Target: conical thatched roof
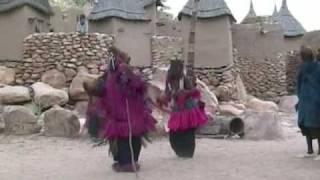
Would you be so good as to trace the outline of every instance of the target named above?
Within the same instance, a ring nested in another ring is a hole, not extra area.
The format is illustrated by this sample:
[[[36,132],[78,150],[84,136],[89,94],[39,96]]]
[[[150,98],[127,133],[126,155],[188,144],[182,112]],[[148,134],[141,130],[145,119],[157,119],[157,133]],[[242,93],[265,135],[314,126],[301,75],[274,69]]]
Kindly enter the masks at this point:
[[[288,37],[294,37],[304,35],[305,31],[306,32],[302,25],[298,21],[291,13],[287,5],[287,1],[285,0],[283,0],[282,6],[279,12],[278,17],[280,19],[278,19],[284,31],[284,35]]]
[[[148,5],[147,1],[135,0],[99,0],[95,5],[89,16],[90,21],[91,20],[98,20],[106,18],[115,17],[116,17],[128,20],[150,20],[145,17],[145,11],[144,6]],[[148,1],[149,3],[152,2]]]
[[[224,0],[202,0],[199,2],[198,17],[199,18],[210,18],[222,16],[230,16],[235,22],[235,19],[231,11],[227,5]],[[194,0],[189,0],[180,13],[180,16],[183,15],[191,16],[194,4]]]
[[[279,14],[278,9],[277,11],[277,6],[275,5],[273,14],[272,15],[273,17],[277,17]]]
[[[0,0],[0,12],[4,12],[12,10],[25,5],[28,5],[44,13],[49,15],[53,14],[53,12],[49,2],[47,1],[49,0]]]
[[[248,13],[242,22],[242,24],[250,24],[255,22],[256,21],[256,17],[257,17],[256,13],[254,9],[253,3],[251,0],[249,12]]]

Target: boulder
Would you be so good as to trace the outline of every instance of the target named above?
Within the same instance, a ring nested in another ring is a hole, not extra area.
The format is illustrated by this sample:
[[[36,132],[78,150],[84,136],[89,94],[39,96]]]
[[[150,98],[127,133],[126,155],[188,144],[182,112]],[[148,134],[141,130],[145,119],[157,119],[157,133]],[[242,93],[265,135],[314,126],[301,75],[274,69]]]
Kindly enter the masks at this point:
[[[296,96],[283,96],[285,97],[281,97],[280,100],[279,104],[279,108],[281,112],[290,113],[295,113],[296,111],[295,106],[298,102],[298,97]]]
[[[244,102],[246,101],[247,97],[247,92],[244,84],[240,76],[241,75],[237,75],[235,82],[236,84],[237,93],[237,97],[236,97],[239,101]]]
[[[77,101],[84,101],[88,100],[88,95],[85,90],[83,86],[83,83],[86,82],[91,83],[96,80],[99,76],[95,75],[93,75],[85,73],[79,73],[73,80],[70,86],[69,90],[69,94],[71,99]]]
[[[243,120],[245,124],[245,136],[247,139],[258,140],[274,140],[283,138],[283,131],[280,122],[279,114],[276,112],[268,111],[270,112],[252,111],[246,111],[242,119],[244,119]]]
[[[86,114],[88,106],[88,102],[86,101],[82,101],[78,102],[75,104],[74,113],[80,118],[86,118]]]
[[[168,68],[156,68],[155,72],[151,81],[149,81],[149,96],[155,103],[155,99],[160,96],[159,95],[163,94],[165,90],[165,86],[166,76]],[[204,82],[198,79],[197,80],[197,87],[201,92],[202,100],[206,105],[206,110],[208,113],[215,114],[216,111],[218,106],[218,101],[216,96],[215,95]]]
[[[270,111],[275,112],[279,111],[279,107],[274,102],[268,101],[264,101],[254,97],[253,97],[249,98],[249,99],[246,104],[246,107],[252,110],[263,112]]]
[[[3,117],[3,112],[4,108],[0,103],[0,133],[3,133],[5,128],[5,125]]]
[[[4,110],[3,117],[5,125],[5,132],[9,134],[18,135],[27,135],[32,134],[39,133],[41,128],[42,127],[37,124],[37,118],[32,112],[32,111],[22,106],[8,106],[4,108]]]
[[[68,101],[69,100],[68,93],[62,90],[56,89],[46,84],[41,82],[38,82],[34,84],[33,83],[32,88],[34,92],[34,102],[42,109],[51,107],[55,105],[65,105]]]
[[[223,104],[219,105],[219,113],[223,115],[238,116],[239,116],[244,113],[244,110],[243,109],[239,109],[239,108],[231,104]]]
[[[215,114],[216,110],[217,111],[219,103],[217,98],[215,94],[211,91],[207,85],[201,81],[202,80],[197,79],[197,88],[200,90],[201,94],[201,99],[206,105],[206,107],[205,108],[207,113],[211,114]]]
[[[66,76],[61,72],[57,70],[53,69],[54,70],[50,70],[44,73],[41,78],[41,81],[55,88],[60,89],[64,87],[66,87]]]
[[[30,93],[28,88],[21,86],[8,86],[4,85],[6,86],[0,87],[0,104],[6,104],[8,105],[19,104],[30,101],[31,99]]]
[[[60,107],[56,106],[51,109],[45,112],[44,113],[43,119],[44,127],[43,131],[45,136],[62,137],[74,137],[78,135],[79,135],[80,127],[80,123],[78,118],[72,111],[66,110]]]
[[[1,66],[0,67],[0,84],[2,84],[11,85],[15,83],[15,76],[16,74],[14,69],[9,68]]]

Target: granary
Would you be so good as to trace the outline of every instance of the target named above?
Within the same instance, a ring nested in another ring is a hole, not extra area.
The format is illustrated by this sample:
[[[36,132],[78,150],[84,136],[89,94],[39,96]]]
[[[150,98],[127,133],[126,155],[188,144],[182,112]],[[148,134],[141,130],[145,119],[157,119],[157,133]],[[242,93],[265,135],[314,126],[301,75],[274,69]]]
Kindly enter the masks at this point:
[[[82,9],[78,8],[70,8],[63,10],[61,8],[57,7],[53,7],[54,15],[50,18],[51,26],[51,31],[56,32],[74,32],[76,31],[77,21],[79,19],[79,15],[83,14],[84,13]]]
[[[297,20],[291,13],[289,10],[288,5],[286,0],[283,0],[281,8],[279,12],[275,6],[273,14],[269,16],[258,16],[255,11],[253,3],[251,2],[248,14],[240,24],[236,24],[232,26],[233,38],[233,42],[234,46],[238,51],[240,56],[246,57],[250,57],[257,60],[263,60],[266,58],[271,58],[276,57],[278,53],[284,52],[290,50],[295,50],[299,49],[305,31],[301,24]]]
[[[50,28],[50,17],[52,14],[52,10],[48,0],[0,0],[0,60],[21,60],[23,51],[23,39],[30,34],[40,32],[48,32]]]
[[[300,46],[303,36],[306,32],[306,31],[299,21],[293,16],[288,7],[287,0],[283,0],[282,5],[278,14],[277,18],[275,18],[280,24],[283,30],[285,39],[286,47],[287,45],[288,50],[293,49],[297,49],[298,46]]]
[[[219,68],[231,65],[233,61],[232,37],[231,28],[232,25],[235,20],[230,10],[224,0],[202,0],[199,2],[198,15],[198,19],[196,27],[196,33],[195,56],[195,66],[198,68],[206,67],[211,68]],[[190,29],[190,23],[192,12],[194,5],[194,0],[189,0],[182,10],[179,15],[182,25],[182,35],[185,41],[184,46],[184,59],[186,59],[188,47],[188,40]]]
[[[253,2],[251,0],[250,4],[250,8],[248,13],[244,19],[241,23],[242,24],[254,24],[258,23],[267,24],[272,24],[273,22],[273,16],[257,16],[257,15],[254,8]]]
[[[160,1],[156,0],[98,0],[95,4],[88,18],[89,20],[89,32],[95,32],[111,34],[115,35],[115,45],[122,49],[130,54],[132,60],[132,64],[138,66],[147,66],[151,65],[151,38],[154,32],[155,28],[156,11]]]

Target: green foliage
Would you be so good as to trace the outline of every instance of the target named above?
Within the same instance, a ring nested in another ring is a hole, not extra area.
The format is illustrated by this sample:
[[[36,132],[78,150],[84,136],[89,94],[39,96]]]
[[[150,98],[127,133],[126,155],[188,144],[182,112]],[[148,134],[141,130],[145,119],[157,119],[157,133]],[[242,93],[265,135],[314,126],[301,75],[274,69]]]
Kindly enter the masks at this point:
[[[88,0],[50,0],[51,5],[57,6],[61,8],[61,9],[72,8],[80,8],[84,6],[87,1]]]
[[[77,6],[82,7],[86,4],[87,0],[73,0],[73,1]]]

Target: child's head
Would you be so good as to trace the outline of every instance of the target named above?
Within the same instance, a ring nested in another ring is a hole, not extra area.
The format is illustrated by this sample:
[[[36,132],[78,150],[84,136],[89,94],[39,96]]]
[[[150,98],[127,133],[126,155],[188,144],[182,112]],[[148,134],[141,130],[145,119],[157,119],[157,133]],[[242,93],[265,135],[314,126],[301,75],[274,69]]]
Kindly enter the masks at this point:
[[[167,76],[168,78],[169,79],[174,80],[178,80],[182,79],[183,75],[184,68],[183,63],[183,61],[177,60],[172,60],[170,63],[170,65]]]
[[[301,45],[300,51],[300,55],[303,62],[310,62],[314,61],[314,56],[313,51],[310,47],[302,46]]]

